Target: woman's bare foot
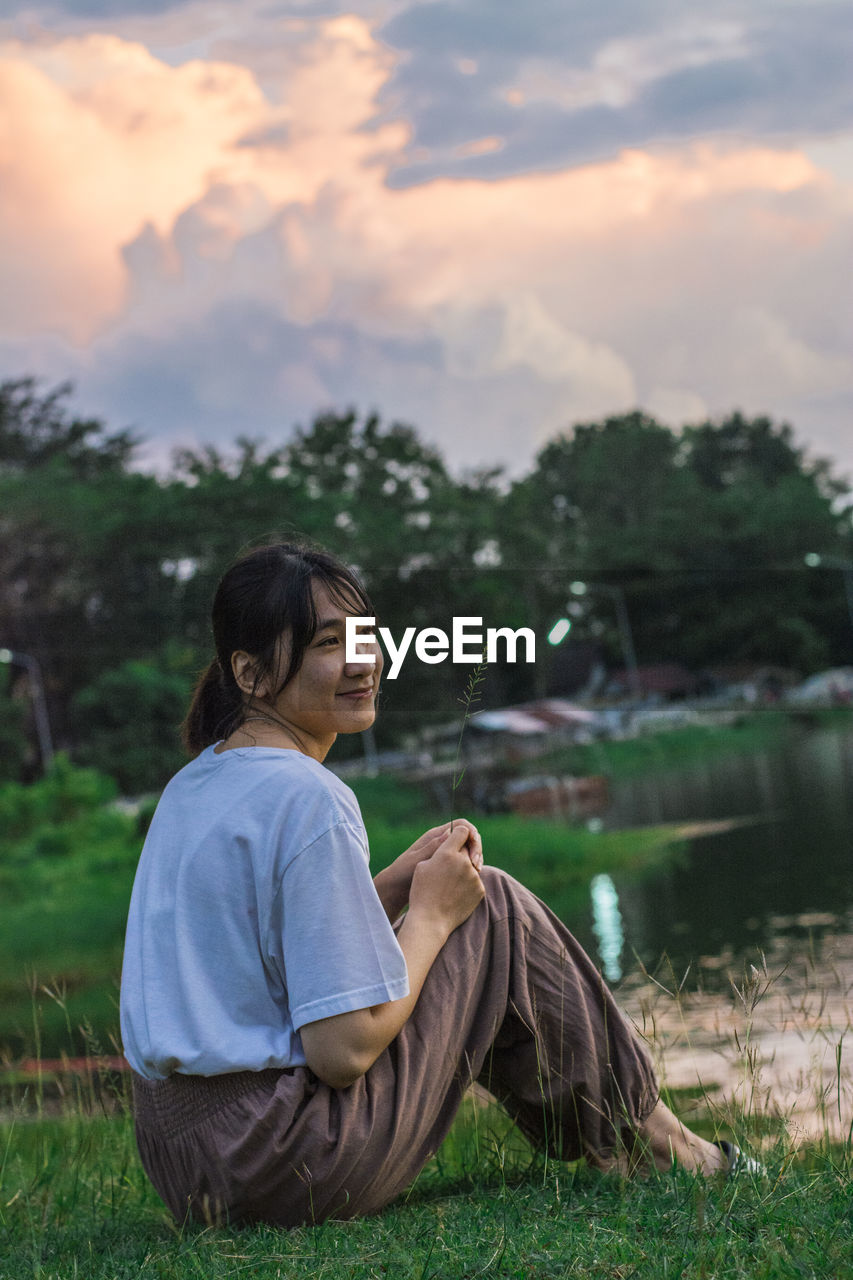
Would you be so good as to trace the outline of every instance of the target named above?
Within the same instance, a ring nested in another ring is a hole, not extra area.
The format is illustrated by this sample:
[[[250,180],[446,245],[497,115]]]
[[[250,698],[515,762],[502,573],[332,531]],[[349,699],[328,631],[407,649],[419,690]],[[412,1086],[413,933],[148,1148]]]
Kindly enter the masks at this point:
[[[637,1147],[630,1157],[631,1172],[644,1164],[651,1164],[658,1170],[667,1171],[675,1160],[681,1168],[708,1176],[728,1168],[728,1158],[720,1147],[700,1137],[684,1126],[660,1099],[647,1119],[639,1128]]]
[[[681,1168],[708,1176],[729,1169],[729,1157],[719,1146],[703,1139],[684,1126],[660,1099],[651,1113],[638,1129],[633,1149],[605,1157],[587,1152],[587,1162],[604,1172],[617,1172],[629,1177],[651,1168],[667,1172],[675,1161]]]

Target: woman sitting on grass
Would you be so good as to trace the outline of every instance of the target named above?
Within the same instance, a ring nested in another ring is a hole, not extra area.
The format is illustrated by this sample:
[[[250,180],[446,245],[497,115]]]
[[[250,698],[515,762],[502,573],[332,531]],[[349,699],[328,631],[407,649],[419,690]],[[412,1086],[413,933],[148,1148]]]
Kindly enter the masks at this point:
[[[144,1169],[176,1218],[221,1222],[260,1221],[290,1226],[377,1212],[407,1187],[443,1141],[467,1088],[476,1080],[496,1096],[531,1142],[565,1161],[584,1156],[599,1168],[679,1165],[706,1175],[729,1165],[734,1154],[689,1132],[660,1101],[650,1058],[583,949],[546,906],[508,875],[485,866],[478,829],[465,819],[431,829],[372,880],[365,832],[355,795],[322,764],[338,733],[357,733],[372,725],[383,657],[374,640],[365,636],[356,662],[345,660],[345,618],[374,612],[353,572],[324,552],[276,544],[254,550],[225,572],[212,607],[217,656],[199,684],[185,726],[185,744],[197,756],[172,779],[159,802],[139,863],[129,912],[121,991],[122,1035],[133,1078],[137,1138]]]

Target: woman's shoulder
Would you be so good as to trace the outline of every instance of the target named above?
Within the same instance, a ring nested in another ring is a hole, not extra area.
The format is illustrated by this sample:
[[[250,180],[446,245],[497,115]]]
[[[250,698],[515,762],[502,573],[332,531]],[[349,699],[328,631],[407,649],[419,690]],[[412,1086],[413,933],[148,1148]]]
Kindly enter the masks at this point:
[[[351,788],[320,762],[298,751],[272,747],[233,748],[219,753],[209,747],[197,759],[196,776],[214,791],[227,791],[235,799],[242,798],[255,809],[286,812],[291,819],[295,812],[312,815],[320,825],[332,826],[341,822],[363,826],[358,802]]]
[[[331,770],[319,762],[309,757],[301,756],[302,765],[300,775],[306,801],[310,799],[325,811],[328,826],[344,824],[363,830],[363,821],[358,801],[352,789]]]
[[[278,748],[236,748],[218,753],[209,746],[172,778],[160,800],[149,835],[149,843],[165,832],[170,840],[177,831],[183,841],[215,838],[229,844],[235,839],[248,850],[254,850],[263,858],[270,849],[285,850],[290,857],[336,827],[347,827],[358,845],[366,847],[366,835],[357,799],[351,789],[325,766],[301,753]]]

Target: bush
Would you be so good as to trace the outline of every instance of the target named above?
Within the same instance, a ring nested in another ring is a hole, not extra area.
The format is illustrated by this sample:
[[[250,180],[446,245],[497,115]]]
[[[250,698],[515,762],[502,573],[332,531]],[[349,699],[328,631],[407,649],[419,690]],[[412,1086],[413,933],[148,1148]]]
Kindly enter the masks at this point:
[[[40,853],[56,856],[68,855],[80,849],[80,835],[115,797],[117,790],[114,780],[91,769],[78,768],[63,754],[58,754],[42,779],[27,785],[14,782],[0,786],[0,864],[27,863]],[[117,812],[112,815],[123,829],[129,819]]]
[[[94,1028],[106,1045],[117,1023],[117,984],[128,901],[141,843],[138,818],[115,806],[116,784],[112,778],[76,766],[60,754],[45,777],[28,786],[9,784],[0,787],[0,1058],[34,1052],[39,1048],[50,1057],[65,1051],[80,1053],[87,1047],[84,1027]],[[34,1041],[34,1018],[38,1019],[40,1044]]]
[[[179,740],[179,728],[191,695],[192,679],[186,671],[172,669],[164,662],[129,661],[105,673],[75,696],[72,706],[76,737],[80,743],[75,749],[76,760],[114,776],[124,794],[134,795],[159,789],[187,761]]]

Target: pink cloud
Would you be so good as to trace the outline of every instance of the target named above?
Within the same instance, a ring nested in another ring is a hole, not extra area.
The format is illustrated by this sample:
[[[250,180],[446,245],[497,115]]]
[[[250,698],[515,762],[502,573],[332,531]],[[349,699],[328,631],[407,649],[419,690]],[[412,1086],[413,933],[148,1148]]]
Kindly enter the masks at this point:
[[[300,24],[298,49],[290,48],[284,23],[280,78],[271,46],[263,61],[264,90],[253,70],[228,59],[168,65],[139,44],[112,34],[0,45],[0,115],[13,122],[0,137],[0,258],[7,304],[0,335],[18,339],[52,330],[85,347],[96,334],[158,338],[199,325],[214,309],[239,300],[304,329],[330,321],[387,343],[424,340],[440,352],[441,369],[403,361],[372,371],[377,404],[419,420],[443,405],[449,437],[478,404],[508,440],[523,429],[532,441],[576,419],[646,403],[673,413],[726,408],[735,401],[772,411],[780,398],[853,388],[850,357],[821,338],[817,282],[831,277],[850,224],[850,191],[799,150],[730,142],[624,152],[612,160],[557,172],[529,173],[493,181],[439,179],[400,191],[385,184],[390,167],[404,159],[411,140],[404,124],[376,125],[376,103],[393,70],[395,55],[376,40],[365,20],[351,16]],[[286,363],[274,374],[272,393],[312,409],[325,386],[319,360],[315,369]],[[542,388],[536,422],[523,424],[525,378]],[[221,369],[198,394],[198,402],[228,401]],[[499,149],[499,136],[470,145]]]
[[[242,68],[197,62],[170,69],[141,47],[110,36],[93,35],[30,48],[18,43],[4,46],[0,60],[0,113],[10,122],[0,157],[0,241],[4,246],[1,266],[17,305],[5,319],[5,332],[55,329],[82,343],[106,318],[119,313],[127,279],[119,250],[148,223],[170,229],[180,212],[205,192],[220,166],[234,168],[230,150],[240,131],[256,121],[263,102],[251,75]]]

